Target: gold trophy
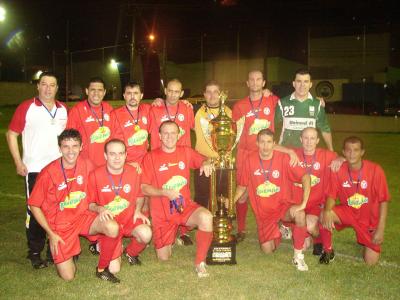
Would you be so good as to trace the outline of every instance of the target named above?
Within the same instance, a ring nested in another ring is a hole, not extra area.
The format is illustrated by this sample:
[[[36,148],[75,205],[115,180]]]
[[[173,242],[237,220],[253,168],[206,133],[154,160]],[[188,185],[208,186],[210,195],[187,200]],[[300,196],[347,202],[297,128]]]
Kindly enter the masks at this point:
[[[235,217],[235,209],[233,201],[235,185],[236,172],[232,152],[238,141],[243,130],[245,118],[243,117],[235,123],[225,112],[225,101],[227,97],[227,93],[221,92],[220,96],[220,107],[218,116],[209,122],[204,122],[202,127],[204,135],[209,146],[218,153],[218,158],[212,159],[215,169],[211,174],[210,185],[210,190],[209,209],[214,216],[213,225],[213,242],[208,252],[207,261],[208,264],[236,264],[236,243],[232,234],[232,221]]]

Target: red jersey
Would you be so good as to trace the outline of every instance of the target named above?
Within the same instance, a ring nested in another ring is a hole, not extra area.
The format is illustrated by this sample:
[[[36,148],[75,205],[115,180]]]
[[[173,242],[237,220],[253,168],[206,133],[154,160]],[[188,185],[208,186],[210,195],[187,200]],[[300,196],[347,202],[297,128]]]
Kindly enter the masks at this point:
[[[103,165],[105,164],[104,151],[104,145],[111,136],[110,126],[111,126],[110,114],[113,109],[111,105],[104,101],[98,107],[90,106],[87,100],[83,100],[75,105],[70,111],[68,117],[67,128],[73,128],[78,130],[82,136],[82,146],[81,157],[88,158],[97,166]]]
[[[244,163],[244,173],[248,176],[242,176],[238,182],[240,186],[247,187],[250,201],[256,216],[260,218],[267,218],[277,213],[283,203],[287,201],[290,196],[290,189],[293,182],[301,182],[301,178],[306,172],[302,167],[290,167],[288,155],[278,151],[273,151],[273,157],[269,160],[260,160],[259,152],[252,152],[247,158]]]
[[[104,207],[112,212],[116,221],[120,224],[127,224],[132,221],[136,206],[136,199],[143,196],[140,190],[140,177],[135,168],[129,165],[125,165],[123,173],[118,175],[111,175],[107,170],[106,166],[102,166],[94,170],[89,177],[89,197],[90,201]]]
[[[361,225],[365,226],[370,229],[375,229],[379,221],[379,206],[381,202],[389,201],[390,197],[384,172],[380,166],[370,161],[363,160],[361,170],[350,170],[347,162],[345,161],[337,173],[331,171],[331,178],[328,190],[328,196],[334,199],[339,198],[341,205],[346,206],[350,208],[355,218],[359,221]]]
[[[190,147],[178,146],[173,153],[166,153],[160,147],[146,154],[143,161],[143,174],[141,183],[151,185],[159,189],[173,189],[180,192],[183,198],[182,201],[177,199],[176,201],[181,201],[184,209],[192,201],[190,198],[190,169],[195,169],[200,168],[205,158]],[[158,223],[169,220],[178,212],[170,207],[170,200],[166,197],[152,197],[150,203],[151,215],[154,223]]]
[[[273,95],[261,98],[252,102],[249,97],[243,99],[236,102],[233,108],[232,115],[233,120],[236,121],[245,115],[245,124],[237,148],[249,151],[258,151],[256,144],[256,138],[259,131],[263,129],[271,129],[274,133],[274,121],[275,109],[279,100],[278,96]]]
[[[116,109],[111,112],[111,134],[112,138],[117,138],[123,140],[127,148],[127,162],[141,162],[142,159],[147,152],[148,146],[149,120],[150,105],[146,104],[140,104],[137,110],[131,112],[126,105]]]
[[[28,200],[28,205],[33,206],[40,207],[44,214],[48,223],[52,230],[59,231],[67,230],[77,222],[88,209],[88,176],[93,167],[92,163],[88,160],[79,156],[74,169],[64,169],[64,174],[60,159],[54,160],[41,171],[38,177],[33,190]]]
[[[159,128],[162,122],[169,120],[171,120],[178,124],[180,130],[177,145],[180,146],[186,146],[191,147],[190,131],[194,126],[194,116],[193,109],[179,101],[177,105],[173,106],[166,106],[165,104],[161,106],[155,106],[151,107],[150,114],[150,123],[151,145],[151,149],[155,149],[160,147],[161,143],[159,135]]]
[[[303,148],[296,148],[295,151],[297,155],[301,161],[300,166],[305,169],[311,178],[311,189],[310,196],[307,203],[307,208],[313,207],[325,203],[326,198],[325,198],[330,179],[330,165],[332,161],[336,158],[336,153],[325,149],[317,148],[315,151],[314,155],[304,155]],[[298,183],[294,183],[292,186],[292,190],[293,194],[292,202],[297,203],[301,203],[302,201],[303,192],[302,185]]]

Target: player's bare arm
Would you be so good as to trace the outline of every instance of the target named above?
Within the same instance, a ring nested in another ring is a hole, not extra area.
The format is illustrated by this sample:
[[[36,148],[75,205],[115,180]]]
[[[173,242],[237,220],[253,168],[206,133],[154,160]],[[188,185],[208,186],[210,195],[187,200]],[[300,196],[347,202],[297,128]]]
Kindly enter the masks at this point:
[[[142,213],[142,210],[144,202],[144,197],[140,197],[136,199],[136,205],[135,212],[133,218],[133,223],[136,223],[136,220],[140,219],[142,220],[144,224],[150,225],[151,224],[149,219]]]
[[[336,173],[337,172],[338,172],[341,166],[346,160],[344,157],[340,156],[338,157],[332,161],[330,165],[329,166],[332,171]]]
[[[330,151],[334,151],[333,146],[332,140],[332,136],[331,132],[324,132],[322,131],[321,133],[327,147]]]
[[[379,222],[376,231],[374,232],[372,242],[379,245],[380,243],[381,245],[384,239],[384,233],[386,222],[388,207],[388,202],[385,201],[380,203],[379,212]]]
[[[234,203],[235,203],[243,196],[246,191],[246,187],[245,186],[241,186],[239,184],[236,188],[236,190],[234,198]]]
[[[274,148],[273,149],[278,151],[281,152],[285,153],[289,155],[290,159],[289,163],[292,168],[300,163],[300,160],[294,150],[283,146],[278,144],[274,144]]]
[[[326,201],[324,210],[322,214],[322,220],[321,220],[323,227],[327,229],[328,230],[333,231],[331,230],[335,228],[334,222],[335,224],[335,219],[337,219],[336,215],[333,211],[333,207],[335,206],[335,199],[328,197]]]
[[[302,177],[301,181],[302,181],[303,194],[302,201],[300,204],[291,206],[290,209],[290,214],[293,219],[298,211],[304,210],[307,204],[309,198],[311,187],[311,178],[309,174],[304,174]]]
[[[15,132],[11,130],[7,130],[6,136],[10,152],[13,158],[16,167],[16,171],[18,175],[25,176],[29,173],[28,172],[27,168],[23,162],[21,156],[18,143],[18,139],[19,133]]]
[[[112,220],[114,217],[111,211],[107,210],[106,208],[95,203],[90,203],[89,206],[89,210],[95,212],[99,215],[100,221],[104,222],[110,220]]]
[[[58,255],[58,243],[60,243],[65,244],[65,243],[62,238],[53,231],[51,229],[49,225],[41,208],[40,207],[30,206],[31,211],[33,214],[35,218],[40,225],[45,231],[47,233],[49,240],[51,252],[55,254],[56,255]]]

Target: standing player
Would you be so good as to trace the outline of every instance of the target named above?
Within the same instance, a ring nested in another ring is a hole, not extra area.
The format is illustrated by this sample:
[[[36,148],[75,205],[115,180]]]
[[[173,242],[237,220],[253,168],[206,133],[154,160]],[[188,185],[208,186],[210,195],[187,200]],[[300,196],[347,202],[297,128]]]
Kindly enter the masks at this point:
[[[112,106],[103,100],[106,93],[105,84],[101,78],[95,77],[90,79],[88,87],[86,91],[88,98],[78,103],[70,110],[68,118],[67,128],[75,128],[81,133],[83,142],[82,155],[84,158],[88,158],[93,162],[95,166],[100,166],[105,164],[104,156],[102,155],[105,143],[110,137],[111,133],[110,129],[111,123],[110,118],[110,114],[112,110]]]
[[[275,114],[276,122],[283,122],[279,143],[286,146],[301,147],[300,136],[303,129],[307,127],[312,127],[320,129],[323,138],[329,151],[333,151],[332,138],[330,127],[326,116],[322,101],[313,97],[309,92],[312,86],[311,76],[309,70],[301,69],[295,72],[295,77],[292,84],[295,90],[291,95],[281,99],[278,104]]]
[[[26,178],[26,192],[28,198],[35,184],[37,176],[42,169],[49,163],[60,156],[59,149],[57,143],[57,137],[65,128],[67,121],[67,110],[65,106],[55,99],[58,88],[56,76],[53,73],[45,72],[40,75],[37,86],[38,92],[38,96],[25,101],[18,106],[9,125],[9,128],[6,135],[9,148],[15,164],[17,173]],[[43,268],[47,266],[46,262],[42,260],[40,256],[45,244],[46,234],[42,227],[38,224],[31,212],[29,206],[27,206],[26,231],[28,250],[28,254],[27,258],[31,260],[32,266],[37,269]],[[21,156],[18,144],[18,136],[22,133],[23,159]],[[48,248],[47,259],[50,264],[52,260],[51,254]]]
[[[323,243],[324,251],[320,258],[320,263],[329,264],[330,261],[334,259],[334,252],[332,246],[331,232],[334,228],[340,230],[346,227],[352,227],[355,231],[358,243],[364,246],[364,260],[366,264],[373,265],[378,262],[381,250],[380,246],[383,242],[388,206],[388,202],[390,197],[384,172],[379,165],[370,161],[361,159],[365,152],[363,142],[359,137],[352,136],[345,139],[343,145],[343,153],[346,160],[342,165],[337,173],[331,173],[330,185],[328,191],[328,196],[322,216],[322,222],[325,229],[321,229],[321,236]],[[335,206],[335,201],[338,197],[341,203]]]
[[[336,157],[336,153],[322,148],[317,148],[319,141],[317,128],[308,127],[302,130],[300,138],[302,146],[301,148],[296,148],[295,151],[301,162],[300,166],[305,169],[311,178],[311,193],[305,209],[306,217],[307,230],[310,235],[315,238],[314,243],[315,241],[313,253],[315,255],[321,255],[322,251],[322,246],[320,238],[316,238],[319,236],[319,218],[321,213],[321,209],[325,202],[325,192],[329,184],[330,172],[330,164]],[[293,194],[293,198],[296,204],[301,201],[303,193],[302,186],[297,183],[292,184]],[[307,248],[309,243],[307,238]]]
[[[181,146],[177,146],[179,131],[178,125],[172,121],[166,121],[160,125],[160,131],[161,147],[151,151],[145,157],[143,161],[143,173],[141,186],[144,194],[151,197],[150,203],[153,226],[153,232],[154,240],[157,256],[160,260],[168,260],[172,253],[172,246],[175,240],[178,228],[181,225],[192,227],[198,227],[196,234],[197,251],[195,261],[195,269],[199,277],[206,277],[209,275],[206,269],[205,260],[210,245],[212,240],[212,214],[206,209],[193,202],[190,198],[190,169],[200,168],[200,173],[204,173],[207,177],[211,174],[212,166],[205,158],[189,147]]]
[[[290,167],[289,162],[289,156],[283,153],[274,150],[273,132],[268,129],[263,129],[257,135],[257,139],[256,143],[259,150],[250,154],[244,162],[243,171],[248,176],[240,176],[235,197],[235,201],[240,198],[247,188],[251,205],[255,214],[258,231],[258,235],[262,250],[267,254],[274,252],[279,245],[281,236],[278,223],[281,221],[294,223],[293,236],[294,251],[293,262],[299,271],[307,271],[308,267],[304,260],[304,256],[302,251],[307,232],[304,208],[305,209],[309,197],[311,184],[310,177],[304,169],[300,167]],[[290,194],[291,186],[294,182],[301,182],[303,190],[302,198],[300,203],[291,203]]]
[[[199,108],[195,116],[195,125],[196,141],[195,150],[204,156],[210,158],[215,158],[219,156],[211,147],[206,140],[202,128],[203,123],[207,124],[219,114],[220,98],[219,99],[220,91],[220,85],[215,81],[209,81],[205,86],[203,94],[206,102]],[[201,176],[196,171],[194,175],[195,189],[195,201],[204,207],[208,209],[209,193],[209,177]],[[229,107],[225,106],[225,111],[230,118],[232,113]],[[220,183],[225,186],[226,179],[222,179]],[[221,190],[225,190],[222,186]]]
[[[73,257],[80,254],[79,235],[89,236],[87,235],[106,234],[105,239],[112,241],[111,250],[105,249],[100,257],[99,266],[101,268],[104,258],[107,262],[107,256],[111,257],[117,241],[118,231],[118,225],[113,221],[103,219],[88,211],[88,175],[92,168],[92,162],[79,156],[82,145],[81,135],[76,129],[69,129],[63,131],[58,138],[59,147],[62,157],[53,161],[40,172],[37,181],[28,201],[33,215],[48,235],[52,254],[59,276],[63,279],[69,281],[75,277],[76,269]],[[102,273],[108,278],[113,278],[106,268]]]
[[[104,153],[106,161],[106,165],[98,168],[91,173],[89,179],[89,190],[90,200],[89,209],[101,215],[106,219],[113,219],[118,223],[120,228],[119,243],[113,256],[113,260],[110,264],[110,272],[114,274],[119,272],[121,263],[120,257],[122,253],[122,236],[130,237],[131,241],[125,250],[125,255],[131,265],[140,265],[139,255],[145,248],[151,239],[151,230],[149,226],[150,222],[141,212],[144,198],[141,196],[140,185],[140,177],[136,168],[125,163],[127,155],[125,144],[121,140],[115,139],[111,139],[105,144]],[[110,241],[101,237],[100,240],[100,254]]]
[[[142,103],[140,103],[143,97],[143,93],[141,91],[140,85],[135,82],[128,82],[125,87],[123,96],[125,101],[125,105],[112,111],[111,114],[111,132],[112,138],[124,140],[127,150],[127,162],[130,163],[136,162],[140,164],[144,156],[147,152],[148,148],[149,117],[150,105]]]

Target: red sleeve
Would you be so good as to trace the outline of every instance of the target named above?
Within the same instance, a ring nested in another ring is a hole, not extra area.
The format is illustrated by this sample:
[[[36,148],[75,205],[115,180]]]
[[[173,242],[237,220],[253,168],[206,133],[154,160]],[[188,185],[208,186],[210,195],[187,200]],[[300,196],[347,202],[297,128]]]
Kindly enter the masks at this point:
[[[81,132],[82,133],[80,130],[81,121],[80,123],[79,111],[77,105],[80,103],[78,103],[69,111],[68,115],[68,119],[66,127],[68,129],[73,128]]]
[[[91,203],[98,203],[98,197],[96,179],[95,173],[96,172],[92,171],[89,176],[88,189],[88,202]]]
[[[189,108],[188,106],[187,110],[188,108],[188,119],[189,119],[188,121],[190,125],[190,128],[193,129],[194,129],[195,124],[194,119],[194,113],[193,108]]]
[[[373,193],[376,198],[378,202],[383,202],[388,201],[390,200],[390,196],[386,179],[383,169],[378,165],[377,165],[375,169],[374,176],[373,189]]]
[[[151,158],[152,154],[151,153],[147,153],[144,157],[141,168],[142,168],[141,183],[141,184],[145,184],[152,185],[154,181],[153,176],[153,169],[154,167]]]
[[[238,177],[237,182],[238,180],[238,185],[245,187],[248,187],[251,174],[250,171],[250,161],[249,159],[245,159],[243,163],[241,172],[241,176]]]
[[[38,176],[37,180],[36,181],[32,192],[28,200],[28,205],[34,206],[37,207],[41,207],[44,201],[46,200],[47,196],[48,188],[50,185],[51,179],[48,174],[47,170],[43,170]]]
[[[242,117],[242,113],[240,109],[240,104],[241,102],[240,99],[238,103],[237,101],[233,107],[232,114],[232,118],[235,122],[236,121]]]
[[[185,152],[189,151],[190,162],[190,166],[188,166],[192,169],[199,169],[206,158],[206,157],[202,155],[196,151],[189,147],[185,147]]]
[[[25,101],[19,105],[14,113],[14,114],[9,125],[9,129],[20,134],[24,129],[26,121],[26,115],[29,108],[34,102],[32,100],[29,100]]]
[[[272,102],[274,107],[278,104],[279,100],[279,96],[278,98],[276,95],[272,95],[268,97]]]
[[[284,160],[284,166],[286,166],[287,170],[288,178],[290,181],[295,182],[301,183],[302,178],[306,173],[306,169],[301,167],[300,165],[296,165],[295,167],[291,167],[289,163],[290,157],[286,154],[285,153],[283,158]]]
[[[124,140],[123,132],[120,125],[119,120],[118,118],[115,110],[114,110],[110,113],[111,131],[111,138],[113,139],[117,138],[116,139]]]
[[[340,170],[337,172],[334,172],[330,170],[329,181],[326,191],[326,196],[331,198],[336,199],[338,194],[338,185],[339,187],[338,178],[338,173]]]
[[[158,128],[156,120],[156,115],[155,111],[156,107],[151,107],[150,111],[149,112],[149,130],[151,137],[150,135],[151,149],[153,150],[159,147],[160,145],[159,137],[158,132]]]

